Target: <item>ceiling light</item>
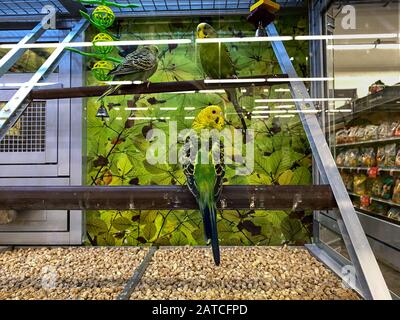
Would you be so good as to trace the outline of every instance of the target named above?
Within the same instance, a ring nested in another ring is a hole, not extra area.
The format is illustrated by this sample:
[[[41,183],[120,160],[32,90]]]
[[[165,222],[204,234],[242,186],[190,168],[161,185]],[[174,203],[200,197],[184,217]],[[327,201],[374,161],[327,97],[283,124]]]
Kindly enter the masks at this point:
[[[96,46],[122,46],[147,45],[152,45],[173,44],[187,44],[192,43],[192,39],[160,39],[158,40],[132,40],[112,41],[108,41],[96,42]]]
[[[250,118],[255,119],[267,119],[270,117],[268,116],[253,116]]]
[[[288,113],[304,113],[315,114],[321,112],[320,110],[287,110]]]
[[[190,90],[192,91],[181,91],[167,92],[163,92],[163,94],[193,94],[197,92],[194,90]]]
[[[47,86],[54,85],[58,84],[56,82],[48,83],[37,83],[25,82],[23,83],[7,83],[1,84],[0,82],[0,87],[18,87],[31,86],[29,85],[36,86]]]
[[[289,109],[293,107],[295,107],[295,105],[276,105],[278,106],[273,106],[277,109]]]
[[[151,120],[156,118],[146,117],[128,117],[128,120]]]
[[[282,41],[286,41],[293,40],[293,36],[273,36],[271,37],[245,37],[239,38],[241,37],[220,38],[202,38],[196,39],[196,43],[229,43],[234,42],[232,43],[243,42],[261,42]]]
[[[382,39],[397,38],[399,34],[393,33],[386,33],[382,34],[353,34],[331,35],[311,35],[295,36],[295,40],[335,40],[356,39]]]
[[[225,93],[225,90],[221,89],[212,89],[208,90],[200,90],[199,93]]]
[[[260,114],[272,114],[285,113],[288,111],[284,110],[270,110],[266,111],[254,111],[251,113]]]
[[[275,102],[315,102],[320,101],[324,102],[337,101],[347,101],[352,100],[349,98],[308,98],[304,99],[256,99],[255,101],[256,103]]]
[[[331,113],[348,113],[352,112],[352,109],[329,109],[331,110],[326,110],[326,112]]]
[[[291,118],[295,116],[293,115],[277,115],[274,117],[283,118]]]
[[[329,50],[362,50],[383,49],[400,49],[400,44],[386,44],[380,43],[382,44],[361,44],[355,45],[357,44],[352,45],[348,45],[344,44],[340,45],[328,45],[327,48]]]
[[[249,83],[260,82],[264,82],[267,80],[264,78],[251,78],[247,79],[206,79],[205,78],[204,83],[209,84],[214,84],[233,83]]]
[[[116,41],[102,41],[96,42],[96,46],[125,46],[144,45],[181,44],[188,44],[192,43],[192,39],[161,39],[157,40],[138,40]],[[93,46],[93,42],[72,42],[68,43],[40,43],[18,44],[0,44],[0,48],[5,49],[11,49],[16,48],[21,49],[48,48],[71,47],[71,48],[80,47],[89,47]]]
[[[332,81],[335,79],[332,77],[310,77],[308,78],[271,78],[267,79],[267,82],[274,82],[291,81],[305,82],[310,81]]]
[[[290,92],[290,89],[286,88],[278,88],[273,90],[276,92]]]

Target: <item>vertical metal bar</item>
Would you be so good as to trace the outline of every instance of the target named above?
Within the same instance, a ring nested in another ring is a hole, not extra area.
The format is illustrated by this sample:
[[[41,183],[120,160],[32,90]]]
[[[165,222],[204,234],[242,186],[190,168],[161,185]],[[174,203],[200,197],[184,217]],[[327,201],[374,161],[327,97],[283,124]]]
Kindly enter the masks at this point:
[[[347,192],[327,143],[323,132],[320,126],[316,115],[314,114],[300,112],[299,115],[310,144],[317,166],[321,174],[329,183],[331,187],[339,208],[340,214],[338,214],[338,224],[350,256],[355,268],[366,299],[392,299],[389,291],[356,213],[351,200]],[[288,74],[289,78],[294,78],[298,77],[284,46],[282,41],[273,41],[272,46],[281,68],[284,73]],[[304,102],[296,102],[296,106],[299,111],[307,109],[315,110],[313,103],[305,101],[310,98],[307,90],[303,82],[299,81],[291,81],[290,86],[293,97],[297,99],[303,99]],[[275,26],[272,22],[266,28],[268,36],[279,36]]]
[[[65,52],[64,50],[65,46],[62,44],[67,44],[75,39],[82,31],[86,29],[89,23],[86,19],[82,19],[75,25],[63,41],[61,45],[57,47],[49,57],[32,77],[28,83],[20,88],[0,111],[0,141],[3,139],[6,133],[16,122],[24,112],[28,105],[25,100],[35,84],[49,73],[55,67],[62,57]]]
[[[42,26],[40,22],[36,27],[29,32],[26,36],[19,41],[14,48],[7,52],[7,53],[4,57],[0,59],[0,77],[6,73],[18,60],[24,53],[28,49],[23,47],[23,45],[34,42],[42,35],[45,30]]]

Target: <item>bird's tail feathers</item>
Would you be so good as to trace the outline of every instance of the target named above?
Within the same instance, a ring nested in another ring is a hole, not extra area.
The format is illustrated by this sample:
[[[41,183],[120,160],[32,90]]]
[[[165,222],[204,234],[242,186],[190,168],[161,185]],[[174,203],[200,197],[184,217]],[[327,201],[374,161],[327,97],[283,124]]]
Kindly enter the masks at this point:
[[[218,236],[217,223],[216,209],[215,205],[211,204],[207,204],[201,209],[202,213],[204,226],[205,235],[207,240],[211,240],[211,244],[213,255],[214,262],[217,267],[220,263],[220,253]]]

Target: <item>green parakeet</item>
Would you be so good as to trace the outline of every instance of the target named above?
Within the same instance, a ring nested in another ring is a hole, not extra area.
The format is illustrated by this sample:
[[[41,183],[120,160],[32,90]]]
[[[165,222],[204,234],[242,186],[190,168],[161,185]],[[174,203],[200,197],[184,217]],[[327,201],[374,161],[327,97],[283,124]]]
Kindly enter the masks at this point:
[[[236,78],[237,76],[234,64],[232,61],[229,51],[224,43],[199,43],[199,57],[202,68],[207,77],[214,79],[223,79]],[[225,89],[229,100],[233,105],[241,121],[243,132],[246,132],[247,126],[243,114],[244,112],[238,101],[236,89],[232,88],[228,89]],[[197,38],[201,39],[208,38],[217,38],[218,34],[212,26],[206,23],[200,23],[197,27]]]
[[[220,264],[220,256],[218,235],[217,228],[217,209],[216,204],[221,194],[224,174],[225,174],[223,145],[219,135],[212,135],[224,128],[224,116],[222,110],[219,106],[212,105],[205,108],[197,115],[192,125],[192,129],[196,132],[198,137],[202,129],[210,129],[210,139],[205,142],[201,140],[200,144],[197,143],[199,139],[198,138],[194,144],[192,136],[188,135],[185,140],[185,144],[183,149],[184,163],[183,167],[189,189],[196,199],[202,216],[206,241],[211,244],[212,248],[214,261],[217,266]]]
[[[144,46],[139,48],[133,52],[127,55],[121,63],[107,74],[114,76],[114,81],[140,81],[145,82],[157,71],[158,65],[158,59],[159,49],[154,46]],[[108,88],[98,100],[100,100],[119,89],[122,85],[115,85]]]

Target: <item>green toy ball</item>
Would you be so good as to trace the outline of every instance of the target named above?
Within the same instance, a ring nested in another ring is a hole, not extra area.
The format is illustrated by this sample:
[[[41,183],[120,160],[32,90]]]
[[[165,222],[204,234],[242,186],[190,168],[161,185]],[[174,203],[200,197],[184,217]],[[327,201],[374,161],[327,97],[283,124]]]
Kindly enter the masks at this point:
[[[98,33],[93,39],[92,41],[94,50],[96,53],[103,54],[108,54],[112,52],[114,48],[113,46],[96,46],[96,42],[104,42],[113,41],[113,38],[109,35],[105,33]]]
[[[91,15],[94,22],[98,25],[104,28],[106,28],[110,27],[113,23],[115,19],[115,15],[113,11],[110,8],[106,6],[98,6],[92,13]]]
[[[108,74],[114,67],[112,63],[104,60],[99,60],[101,61],[96,62],[94,66],[93,66],[91,70],[95,78],[99,81],[108,81],[112,80],[112,76],[109,76]]]

